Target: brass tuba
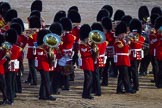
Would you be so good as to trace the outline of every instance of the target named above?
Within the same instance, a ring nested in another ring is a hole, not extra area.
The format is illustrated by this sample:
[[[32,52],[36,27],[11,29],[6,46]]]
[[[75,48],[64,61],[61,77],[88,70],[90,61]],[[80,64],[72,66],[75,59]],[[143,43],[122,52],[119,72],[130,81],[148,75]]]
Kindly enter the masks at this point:
[[[1,46],[2,46],[2,48],[6,50],[10,50],[12,47],[11,43],[10,43],[6,41],[4,42],[3,42]]]
[[[58,34],[51,33],[49,33],[45,35],[43,39],[44,44],[49,47],[54,48],[56,48],[60,45],[61,41],[60,36],[56,35]]]
[[[103,32],[98,30],[92,30],[89,34],[89,36],[90,40],[96,44],[98,44],[102,43],[106,40],[105,36]]]

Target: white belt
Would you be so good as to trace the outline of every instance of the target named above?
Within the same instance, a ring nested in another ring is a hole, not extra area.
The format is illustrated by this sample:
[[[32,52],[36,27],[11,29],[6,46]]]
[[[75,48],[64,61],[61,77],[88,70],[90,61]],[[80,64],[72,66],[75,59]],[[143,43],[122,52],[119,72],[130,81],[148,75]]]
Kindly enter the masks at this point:
[[[116,53],[114,56],[114,63],[117,63],[118,61],[118,56],[129,56],[129,53]]]
[[[72,49],[63,49],[64,52],[72,51]]]
[[[37,48],[34,46],[28,46],[28,48]]]
[[[98,56],[100,57],[104,57],[106,55],[104,54],[100,55]]]
[[[14,62],[19,60],[17,59],[13,59],[15,60],[10,60],[10,62]]]
[[[116,53],[116,55],[120,55],[129,56],[129,53]]]
[[[142,49],[132,49],[129,51],[142,51]]]

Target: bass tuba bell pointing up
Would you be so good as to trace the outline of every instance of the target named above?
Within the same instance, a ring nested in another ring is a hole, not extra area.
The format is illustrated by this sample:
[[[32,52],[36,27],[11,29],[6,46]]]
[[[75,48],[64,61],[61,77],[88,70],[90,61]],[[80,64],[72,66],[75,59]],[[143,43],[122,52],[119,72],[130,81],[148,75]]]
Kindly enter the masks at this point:
[[[58,47],[60,45],[61,41],[60,36],[56,35],[58,34],[51,33],[49,33],[45,35],[43,39],[44,44],[49,47],[54,48]]]
[[[102,31],[96,30],[92,30],[89,34],[89,36],[90,40],[96,44],[98,44],[102,43],[106,40],[105,35]]]

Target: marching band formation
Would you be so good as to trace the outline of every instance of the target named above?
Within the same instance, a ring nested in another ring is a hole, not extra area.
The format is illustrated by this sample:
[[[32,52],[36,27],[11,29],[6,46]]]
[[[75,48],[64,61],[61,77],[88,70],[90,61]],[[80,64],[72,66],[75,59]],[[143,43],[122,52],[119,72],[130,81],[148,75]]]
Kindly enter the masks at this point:
[[[16,93],[22,93],[21,78],[24,71],[23,61],[24,59],[24,48],[27,47],[27,56],[29,69],[28,78],[23,82],[32,85],[38,85],[37,76],[37,72],[39,72],[41,79],[39,93],[39,100],[57,100],[52,94],[60,94],[60,89],[65,90],[70,90],[70,85],[69,81],[74,81],[75,75],[75,66],[77,66],[84,71],[84,80],[82,98],[87,99],[93,99],[92,92],[96,96],[101,96],[101,86],[107,86],[109,85],[108,81],[110,76],[118,78],[116,92],[117,94],[130,93],[136,93],[139,89],[139,82],[138,75],[146,75],[148,66],[151,61],[154,78],[152,81],[157,88],[162,88],[162,15],[162,11],[160,7],[153,7],[150,13],[147,6],[141,6],[138,11],[138,18],[133,18],[129,15],[126,15],[124,11],[119,9],[114,14],[114,18],[112,18],[113,13],[113,9],[111,5],[106,5],[101,8],[96,16],[96,21],[92,25],[86,24],[81,24],[81,17],[77,6],[70,7],[68,11],[61,10],[56,13],[52,24],[48,27],[46,26],[45,21],[41,16],[42,8],[42,0],[34,0],[31,5],[31,13],[27,19],[29,27],[26,29],[21,18],[18,18],[18,14],[16,10],[12,8],[8,2],[0,2],[0,89],[2,93],[3,100],[0,104],[7,104],[12,105],[16,96]]]

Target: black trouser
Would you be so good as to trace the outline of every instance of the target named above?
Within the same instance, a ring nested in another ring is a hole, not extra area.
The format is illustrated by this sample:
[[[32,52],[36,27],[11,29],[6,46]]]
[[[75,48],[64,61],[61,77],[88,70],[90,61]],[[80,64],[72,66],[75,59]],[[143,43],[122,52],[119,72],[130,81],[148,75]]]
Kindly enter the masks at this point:
[[[93,74],[93,88],[95,95],[100,96],[101,94],[101,90],[100,77],[100,72],[99,74],[100,70],[101,69],[103,68],[101,67],[102,68],[97,67],[99,68],[96,68]]]
[[[65,90],[69,90],[70,85],[69,81],[70,77],[70,75],[62,75],[61,73],[61,77],[62,81],[61,80],[63,88],[61,89]]]
[[[93,73],[92,72],[88,70],[84,70],[84,81],[83,90],[82,97],[86,97],[90,96],[92,87],[93,79],[93,74],[92,76]]]
[[[3,101],[5,101],[7,99],[6,88],[6,84],[5,80],[4,75],[1,75],[0,73],[0,89],[2,93],[3,97]]]
[[[22,93],[22,89],[21,80],[21,72],[20,69],[18,73],[16,73],[16,81],[15,88],[17,93]]]
[[[102,76],[103,77],[102,84],[104,85],[108,85],[108,77],[111,70],[112,74],[113,72],[116,77],[117,75],[117,69],[114,63],[114,59],[112,58],[107,58],[106,64],[103,71]]]
[[[157,87],[158,87],[162,88],[162,59],[160,62],[158,59],[158,63],[159,69],[157,73]]]
[[[117,85],[117,92],[121,92],[123,89],[123,84],[124,86],[124,87],[126,91],[126,92],[131,90],[130,81],[129,79],[128,68],[127,66],[117,66],[119,70],[119,73]]]
[[[7,92],[6,90],[7,94],[7,99],[12,102],[14,101],[14,97],[16,96],[15,87],[16,76],[16,72],[13,72],[9,71],[11,72],[6,72],[5,76],[6,82]]]
[[[157,78],[159,70],[158,62],[155,56],[150,56],[151,60],[152,68],[154,76],[155,85],[157,86],[158,83]]]
[[[72,57],[73,63],[74,66],[76,64],[78,67],[78,52],[74,52],[73,59]],[[74,69],[73,69],[71,74],[70,75],[70,80],[72,80],[73,81],[75,77]]]
[[[61,81],[61,76],[60,72],[54,71],[55,72],[50,72],[51,82],[51,93],[53,94],[57,94],[58,93],[58,89],[61,87],[61,83],[60,79]],[[51,76],[52,76],[52,77],[51,78]]]
[[[28,59],[29,68],[29,72],[27,80],[30,84],[31,83],[37,84],[37,80],[36,71],[35,64],[35,60],[32,60]]]
[[[49,97],[51,95],[50,90],[50,81],[49,72],[46,72],[42,70],[39,70],[41,78],[41,81],[39,93],[39,98],[41,99],[45,99]]]
[[[140,61],[136,60],[131,60],[130,74],[129,72],[130,76],[131,81],[132,79],[133,84],[133,88],[134,90],[138,90],[139,88],[139,84],[138,71],[138,65]]]
[[[140,69],[139,70],[140,74],[147,74],[147,70],[151,60],[151,58],[149,54],[147,56],[146,54],[142,60],[141,59],[140,65]]]

